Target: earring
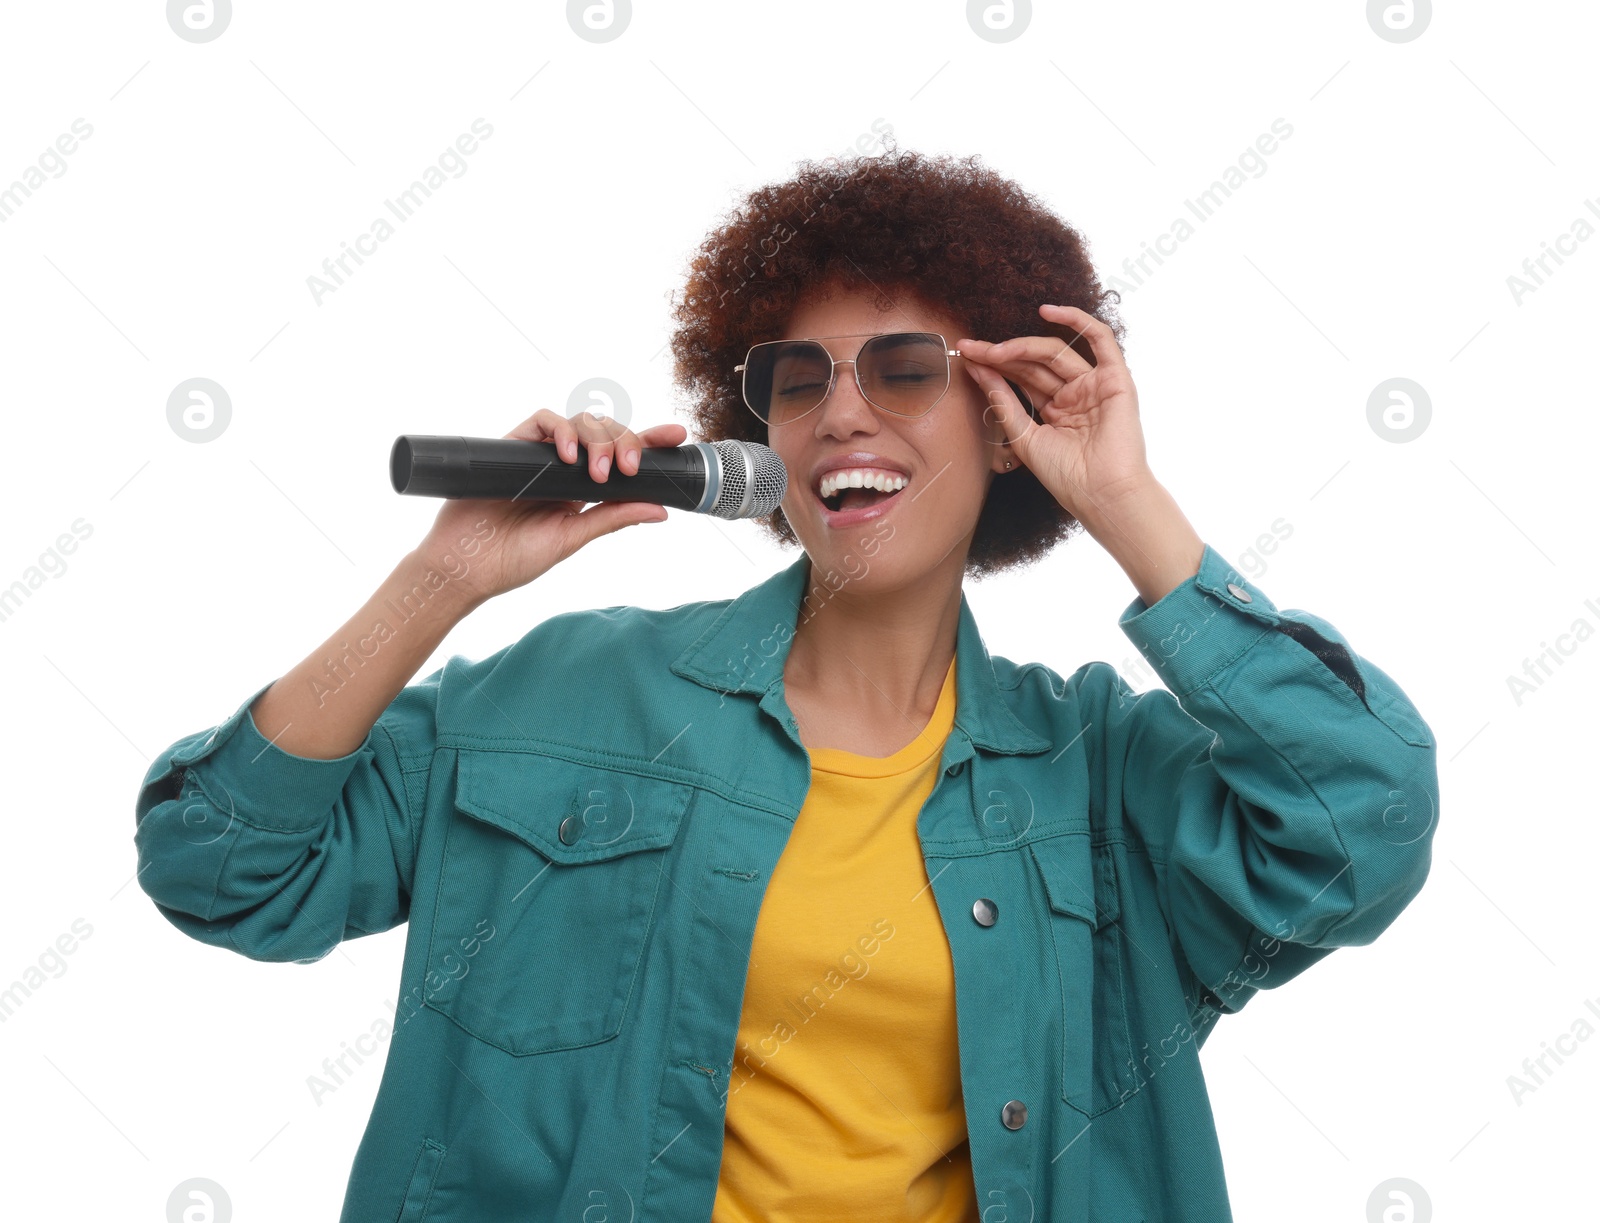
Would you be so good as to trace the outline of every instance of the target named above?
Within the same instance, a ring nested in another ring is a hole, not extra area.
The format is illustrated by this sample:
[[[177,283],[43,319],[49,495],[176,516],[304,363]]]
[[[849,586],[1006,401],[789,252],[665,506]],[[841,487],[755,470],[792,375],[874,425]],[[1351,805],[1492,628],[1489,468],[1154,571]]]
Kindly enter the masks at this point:
[[[1006,469],[1010,470],[1013,464],[1009,459],[1005,465]]]

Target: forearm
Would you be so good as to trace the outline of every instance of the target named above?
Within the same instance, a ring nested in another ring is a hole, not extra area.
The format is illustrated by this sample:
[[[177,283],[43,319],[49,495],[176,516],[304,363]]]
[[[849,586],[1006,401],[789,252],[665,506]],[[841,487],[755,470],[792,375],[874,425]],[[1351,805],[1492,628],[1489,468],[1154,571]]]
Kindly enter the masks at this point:
[[[1181,583],[1197,574],[1205,545],[1171,495],[1152,475],[1113,501],[1106,502],[1079,517],[1087,531],[1116,559],[1147,606],[1152,606]]]
[[[375,722],[461,619],[478,604],[473,597],[416,553],[408,554],[362,607],[310,655],[274,683],[252,705],[250,713],[262,735],[286,752],[307,758],[332,759],[346,755],[363,744]]]

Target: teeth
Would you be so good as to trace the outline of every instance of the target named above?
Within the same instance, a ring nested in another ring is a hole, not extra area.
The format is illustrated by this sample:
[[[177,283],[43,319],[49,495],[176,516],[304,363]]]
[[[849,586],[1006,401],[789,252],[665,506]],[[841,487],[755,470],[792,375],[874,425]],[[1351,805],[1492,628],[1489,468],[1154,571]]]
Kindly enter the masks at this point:
[[[894,492],[905,487],[909,478],[899,475],[891,475],[881,471],[857,469],[842,469],[827,473],[822,478],[819,489],[820,496],[826,498],[845,488],[870,488],[882,492]]]

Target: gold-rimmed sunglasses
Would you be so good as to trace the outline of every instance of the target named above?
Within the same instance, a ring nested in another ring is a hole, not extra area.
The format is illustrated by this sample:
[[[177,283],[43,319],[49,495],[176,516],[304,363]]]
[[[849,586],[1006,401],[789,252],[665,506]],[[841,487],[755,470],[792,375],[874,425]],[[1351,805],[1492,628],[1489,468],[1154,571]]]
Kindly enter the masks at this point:
[[[791,423],[819,406],[832,391],[838,364],[851,364],[858,389],[867,403],[884,412],[903,417],[919,417],[940,401],[950,388],[950,359],[962,356],[948,345],[943,335],[933,332],[896,332],[892,333],[864,333],[763,342],[750,348],[744,363],[734,368],[743,375],[742,393],[745,404],[768,426]],[[866,337],[854,358],[834,360],[822,340]]]

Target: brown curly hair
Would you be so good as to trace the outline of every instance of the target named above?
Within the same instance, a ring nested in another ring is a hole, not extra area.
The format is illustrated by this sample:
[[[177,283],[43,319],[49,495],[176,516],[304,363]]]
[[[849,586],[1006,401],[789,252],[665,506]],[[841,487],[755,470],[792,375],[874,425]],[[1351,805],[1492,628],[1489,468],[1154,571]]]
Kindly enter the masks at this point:
[[[823,289],[871,290],[882,309],[899,293],[942,308],[964,321],[966,336],[997,340],[1024,335],[1058,336],[1094,364],[1087,340],[1071,328],[1045,321],[1037,314],[1040,303],[1074,304],[1108,324],[1120,344],[1126,331],[1115,310],[1120,295],[1102,288],[1081,235],[1038,199],[982,164],[980,156],[931,158],[895,148],[892,135],[885,135],[882,155],[800,162],[793,178],[752,191],[698,247],[673,309],[674,376],[698,436],[767,443],[767,427],[744,403],[735,369],[753,344],[778,337],[806,292]],[[966,574],[978,579],[1036,561],[1080,526],[1026,467],[991,483],[966,561]],[[760,521],[778,543],[798,543],[780,508]]]

